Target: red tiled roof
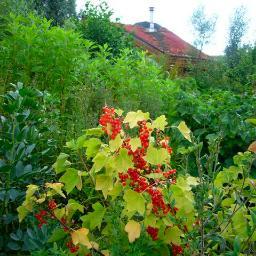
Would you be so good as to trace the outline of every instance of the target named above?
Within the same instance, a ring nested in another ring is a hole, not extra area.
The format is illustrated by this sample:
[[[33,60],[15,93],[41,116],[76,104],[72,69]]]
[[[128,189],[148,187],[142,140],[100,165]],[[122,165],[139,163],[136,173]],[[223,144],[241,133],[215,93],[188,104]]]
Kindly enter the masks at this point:
[[[138,23],[134,25],[124,25],[124,29],[129,33],[133,34],[137,40],[141,40],[146,43],[147,43],[162,52],[170,55],[187,56],[198,57],[200,51],[185,41],[175,34],[167,29],[156,24],[155,23],[156,32],[148,32],[149,22],[141,22],[143,23]],[[206,58],[208,57],[205,53],[201,53],[201,58]]]

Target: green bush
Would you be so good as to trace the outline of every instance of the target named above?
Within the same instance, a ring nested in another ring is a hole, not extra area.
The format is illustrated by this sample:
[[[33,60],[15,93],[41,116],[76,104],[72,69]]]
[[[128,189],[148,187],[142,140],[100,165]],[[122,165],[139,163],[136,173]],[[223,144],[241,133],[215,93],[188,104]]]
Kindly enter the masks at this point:
[[[111,54],[115,55],[119,54],[122,49],[133,46],[131,37],[125,31],[122,26],[122,24],[118,24],[116,19],[116,24],[111,21],[111,16],[112,18],[113,13],[108,6],[106,2],[102,2],[96,6],[92,5],[88,0],[85,4],[85,9],[79,14],[80,18],[77,24],[77,28],[84,38],[92,41],[97,44],[102,46],[106,44],[111,48]]]
[[[52,161],[57,153],[56,143],[51,137],[52,132],[50,123],[48,122],[47,111],[45,104],[45,95],[41,92],[32,88],[24,87],[20,83],[13,85],[14,89],[2,96],[2,103],[0,107],[0,200],[0,250],[6,252],[13,250],[19,250],[24,246],[21,242],[23,236],[25,226],[20,226],[18,222],[16,209],[23,200],[25,195],[26,186],[32,182],[39,184],[43,183],[45,179],[51,178]]]

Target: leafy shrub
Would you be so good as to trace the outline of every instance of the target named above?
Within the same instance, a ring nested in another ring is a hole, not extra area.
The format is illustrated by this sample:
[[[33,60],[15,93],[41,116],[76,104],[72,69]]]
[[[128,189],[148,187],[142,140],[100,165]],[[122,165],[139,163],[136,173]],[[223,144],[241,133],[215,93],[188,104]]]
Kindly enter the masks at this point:
[[[25,194],[26,186],[31,183],[42,184],[44,180],[51,177],[51,163],[56,149],[54,141],[49,138],[50,133],[45,114],[44,101],[44,97],[43,93],[34,89],[24,87],[19,83],[14,86],[14,90],[10,91],[3,95],[2,102],[0,106],[0,174],[0,214],[1,218],[0,227],[1,232],[0,239],[0,247],[2,251],[17,250],[21,249],[21,245],[16,242],[23,237],[23,226],[19,227],[16,210],[17,206],[23,201]],[[10,234],[14,237],[17,229],[16,239],[12,240]]]
[[[182,89],[176,95],[176,99],[178,103],[176,108],[177,116],[183,119],[188,123],[189,123],[196,136],[200,136],[202,140],[206,143],[206,136],[209,134],[221,134],[222,139],[221,153],[221,162],[225,161],[228,165],[232,164],[232,157],[238,152],[245,151],[250,143],[256,136],[256,129],[246,121],[246,119],[255,116],[256,104],[255,95],[248,94],[241,95],[228,91],[212,89],[201,92],[194,87],[190,88],[188,87],[192,84],[185,84],[182,80],[178,82]]]
[[[88,129],[84,135],[67,143],[67,147],[71,150],[70,157],[74,161],[68,162],[69,154],[61,153],[54,165],[55,172],[60,177],[58,183],[46,183],[43,187],[32,185],[28,187],[26,199],[18,209],[21,222],[30,211],[40,211],[35,215],[40,227],[46,224],[50,216],[56,220],[57,226],[50,240],[53,242],[58,241],[61,246],[65,240],[70,251],[82,254],[93,252],[100,252],[106,256],[109,250],[112,255],[137,255],[147,253],[154,255],[169,255],[170,248],[175,256],[188,249],[180,247],[186,243],[186,234],[188,230],[192,230],[195,216],[191,186],[197,184],[196,179],[188,176],[179,177],[176,182],[176,172],[170,165],[170,154],[172,150],[168,144],[168,140],[163,133],[164,129],[167,124],[166,119],[163,115],[154,120],[149,120],[149,113],[138,112],[129,112],[124,119],[121,117],[122,111],[104,107],[100,122],[102,128]],[[102,137],[104,131],[109,137]]]
[[[86,61],[88,48],[91,44],[81,39],[74,31],[66,30],[56,27],[50,27],[50,22],[35,15],[31,14],[26,17],[12,15],[12,19],[8,26],[9,36],[4,39],[0,44],[1,49],[0,54],[0,65],[1,69],[0,78],[1,84],[7,84],[10,82],[16,82],[21,81],[25,84],[29,84],[41,90],[45,90],[56,93],[65,99],[65,93],[72,85],[76,85],[80,74],[81,62]]]
[[[88,0],[85,4],[85,8],[79,15],[80,19],[77,25],[78,31],[82,33],[83,37],[94,42],[98,45],[102,46],[106,44],[111,48],[111,54],[115,55],[119,54],[122,49],[128,48],[132,46],[132,40],[130,36],[126,33],[121,24],[113,23],[111,20],[113,13],[109,8],[106,2],[102,2],[97,6],[92,5]]]

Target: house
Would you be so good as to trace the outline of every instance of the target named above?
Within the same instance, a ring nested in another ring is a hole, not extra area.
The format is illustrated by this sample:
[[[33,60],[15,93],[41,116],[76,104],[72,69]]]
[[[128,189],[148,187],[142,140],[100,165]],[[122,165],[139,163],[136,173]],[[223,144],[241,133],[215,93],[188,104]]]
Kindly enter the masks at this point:
[[[208,59],[210,57],[204,53],[200,51],[190,44],[172,32],[165,28],[151,21],[152,22],[140,22],[133,25],[124,25],[124,29],[130,34],[134,37],[137,46],[146,50],[151,54],[155,55],[161,59],[165,58],[165,61],[168,69],[170,69],[174,66],[178,67],[183,73],[186,70],[189,64]]]

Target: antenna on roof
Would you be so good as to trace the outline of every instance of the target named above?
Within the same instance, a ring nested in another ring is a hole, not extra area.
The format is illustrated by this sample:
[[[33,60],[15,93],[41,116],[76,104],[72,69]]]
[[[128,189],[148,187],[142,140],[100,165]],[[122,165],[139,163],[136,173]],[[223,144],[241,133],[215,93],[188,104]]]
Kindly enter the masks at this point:
[[[152,7],[149,7],[150,15],[150,23],[149,32],[155,32],[155,30],[153,18],[154,10],[156,8]]]

